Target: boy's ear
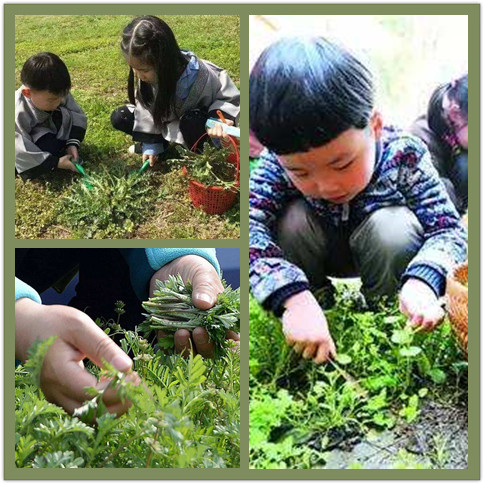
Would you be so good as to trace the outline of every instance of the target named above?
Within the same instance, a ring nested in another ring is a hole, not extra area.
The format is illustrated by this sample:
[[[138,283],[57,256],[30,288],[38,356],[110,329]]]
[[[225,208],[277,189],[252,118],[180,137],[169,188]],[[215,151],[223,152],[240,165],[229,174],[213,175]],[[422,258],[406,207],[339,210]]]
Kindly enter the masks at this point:
[[[22,92],[22,93],[25,97],[30,98],[31,96],[31,92],[30,88],[23,88],[21,92]]]
[[[382,131],[383,127],[383,119],[381,113],[377,111],[374,111],[371,116],[370,119],[370,123],[369,123],[372,131],[376,139],[378,140],[381,136]]]

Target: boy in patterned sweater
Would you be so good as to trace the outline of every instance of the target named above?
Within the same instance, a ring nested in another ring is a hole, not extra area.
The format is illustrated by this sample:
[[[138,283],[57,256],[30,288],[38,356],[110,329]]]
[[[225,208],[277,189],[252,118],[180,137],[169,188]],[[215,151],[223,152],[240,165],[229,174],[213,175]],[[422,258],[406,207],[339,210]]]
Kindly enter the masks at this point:
[[[265,50],[251,72],[249,85],[251,130],[266,148],[260,164],[251,174],[249,187],[250,283],[253,294],[266,308],[281,316],[287,342],[305,358],[321,363],[336,356],[336,349],[322,309],[313,295],[314,290],[331,287],[328,276],[344,277],[361,276],[364,297],[371,300],[399,292],[400,309],[408,317],[410,325],[427,330],[434,328],[445,316],[438,300],[445,293],[446,275],[454,265],[467,258],[467,235],[422,142],[393,128],[384,128],[381,114],[374,107],[373,81],[370,72],[348,52],[322,38],[300,39],[281,39]]]

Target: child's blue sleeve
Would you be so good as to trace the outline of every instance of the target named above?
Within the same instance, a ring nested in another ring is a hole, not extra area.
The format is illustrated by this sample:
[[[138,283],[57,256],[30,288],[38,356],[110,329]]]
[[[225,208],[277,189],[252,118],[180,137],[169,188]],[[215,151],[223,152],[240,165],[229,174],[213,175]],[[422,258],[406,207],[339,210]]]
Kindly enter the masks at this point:
[[[129,266],[132,287],[140,300],[146,300],[148,296],[149,282],[154,273],[162,267],[172,261],[180,257],[187,255],[197,255],[202,257],[209,261],[220,275],[220,268],[214,248],[149,248],[145,249],[119,249]]]
[[[17,278],[15,278],[15,301],[22,298],[28,298],[38,303],[41,303],[41,299],[37,291],[36,292],[33,288]]]

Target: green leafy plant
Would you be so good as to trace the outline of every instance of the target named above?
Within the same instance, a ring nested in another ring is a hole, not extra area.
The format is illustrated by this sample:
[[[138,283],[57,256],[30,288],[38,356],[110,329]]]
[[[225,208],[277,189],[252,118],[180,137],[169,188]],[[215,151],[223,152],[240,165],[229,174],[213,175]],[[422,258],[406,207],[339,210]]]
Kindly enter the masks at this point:
[[[338,353],[338,360],[322,365],[316,365],[297,356],[286,343],[279,319],[267,313],[251,296],[249,300],[250,324],[249,341],[251,466],[257,468],[298,468],[312,462],[312,466],[324,466],[324,454],[334,448],[350,446],[353,440],[361,440],[370,431],[381,431],[418,422],[423,402],[428,398],[456,403],[467,394],[466,380],[467,364],[452,334],[449,322],[445,322],[431,333],[423,333],[407,328],[405,318],[399,311],[397,301],[388,300],[371,310],[362,305],[358,291],[346,284],[339,284],[337,288],[336,305],[325,313]],[[270,458],[283,442],[286,447],[290,444],[294,455],[283,457],[279,450],[276,459]],[[309,461],[302,458],[309,452],[313,454]],[[259,417],[266,414],[275,420]],[[409,466],[418,463],[404,462]]]
[[[138,327],[148,338],[153,331],[163,330],[168,336],[160,340],[160,344],[166,348],[174,347],[173,336],[178,329],[192,330],[200,326],[207,330],[210,340],[214,342],[216,357],[226,353],[228,343],[226,336],[226,330],[240,331],[240,297],[239,290],[233,290],[223,282],[225,288],[223,292],[218,295],[216,304],[208,310],[201,310],[192,303],[192,283],[184,282],[180,275],[169,277],[168,281],[156,281],[156,287],[153,297],[143,303],[143,308],[148,311],[145,321]]]
[[[187,150],[180,146],[176,146],[181,159],[175,162],[180,166],[185,166],[190,177],[195,180],[207,186],[219,186],[227,189],[236,187],[235,181],[236,175],[236,166],[226,160],[232,152],[231,148],[218,148],[207,143],[203,143],[203,152],[197,153]]]
[[[137,226],[144,220],[149,212],[147,208],[156,200],[156,190],[149,183],[149,172],[139,176],[136,172],[127,173],[126,168],[120,163],[114,163],[108,167],[104,166],[97,170],[89,173],[89,182],[93,188],[89,188],[82,182],[72,184],[70,189],[64,199],[60,219],[75,232],[76,237],[93,238],[118,238],[129,237]]]
[[[104,393],[92,388],[86,389],[91,398],[70,417],[61,408],[46,401],[37,385],[37,374],[31,370],[41,368],[43,358],[53,340],[37,343],[32,349],[29,361],[15,369],[15,462],[17,467],[54,468],[146,467],[159,468],[179,468],[238,467],[240,463],[240,359],[238,353],[233,351],[216,360],[203,360],[201,356],[191,354],[186,358],[154,349],[135,331],[124,331],[117,321],[96,321],[112,335],[122,335],[121,346],[133,355],[136,370],[143,380],[138,386],[126,380],[126,375],[107,364],[101,369],[89,364],[87,368],[98,378],[107,378],[111,380],[109,388],[114,388],[120,397],[133,403],[127,413],[119,419],[107,412],[102,399]]]

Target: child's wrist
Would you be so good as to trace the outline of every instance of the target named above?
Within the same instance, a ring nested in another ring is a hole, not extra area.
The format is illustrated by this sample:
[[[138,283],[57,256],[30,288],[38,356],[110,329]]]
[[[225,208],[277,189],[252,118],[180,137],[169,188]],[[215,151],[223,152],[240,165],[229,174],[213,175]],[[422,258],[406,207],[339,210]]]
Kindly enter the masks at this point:
[[[317,305],[317,302],[312,294],[310,290],[304,290],[293,295],[287,298],[283,305],[286,310],[296,306],[311,304],[316,303]]]

